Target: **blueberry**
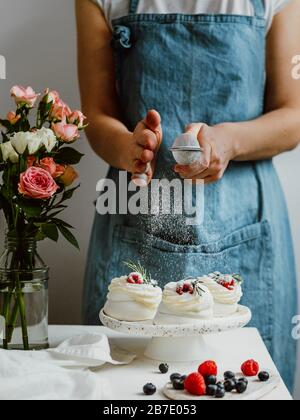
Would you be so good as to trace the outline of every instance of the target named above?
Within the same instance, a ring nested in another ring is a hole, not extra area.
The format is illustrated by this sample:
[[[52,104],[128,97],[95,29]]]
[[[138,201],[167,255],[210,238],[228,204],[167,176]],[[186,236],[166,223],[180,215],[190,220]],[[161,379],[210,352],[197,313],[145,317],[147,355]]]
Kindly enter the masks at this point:
[[[209,396],[215,397],[217,393],[218,389],[219,388],[215,385],[208,385],[206,391],[206,395]]]
[[[220,399],[224,398],[226,394],[225,393],[225,389],[220,387],[217,387],[217,391],[215,397],[219,399]]]
[[[182,375],[178,373],[173,373],[170,377],[170,381],[172,382],[176,379],[181,379],[182,377]]]
[[[162,374],[164,374],[168,373],[169,369],[169,365],[164,363],[163,363],[159,365],[159,369]]]
[[[224,384],[223,382],[219,382],[216,384],[218,388],[220,388],[225,389]]]
[[[184,390],[184,381],[181,377],[181,379],[174,379],[172,383],[173,384],[173,388],[176,390]]]
[[[182,378],[181,379],[184,381],[186,380],[187,376],[188,375],[184,375],[180,377]]]
[[[229,393],[233,391],[236,387],[236,382],[233,380],[227,380],[227,382],[226,380],[224,384],[225,390],[225,391]]]
[[[248,386],[248,379],[245,377],[243,377],[239,379],[238,382],[243,382],[247,384]]]
[[[212,375],[205,377],[205,382],[207,386],[212,385],[216,385],[217,381],[217,377]]]
[[[258,376],[258,377],[261,382],[265,382],[269,381],[270,377],[269,373],[267,372],[260,372]]]
[[[236,376],[233,372],[229,371],[228,371],[224,373],[224,379],[226,380],[230,380],[235,379],[235,375]]]
[[[148,396],[155,394],[156,392],[156,388],[153,384],[149,383],[144,386],[143,391],[145,395],[150,395]]]
[[[238,394],[243,394],[247,389],[248,385],[243,381],[238,381],[238,383],[236,385],[236,390]]]

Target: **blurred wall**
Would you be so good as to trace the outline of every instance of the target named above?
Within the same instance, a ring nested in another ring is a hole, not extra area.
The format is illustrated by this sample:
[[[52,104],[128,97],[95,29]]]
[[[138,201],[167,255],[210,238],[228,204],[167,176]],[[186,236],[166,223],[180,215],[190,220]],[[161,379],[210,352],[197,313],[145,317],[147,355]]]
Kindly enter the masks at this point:
[[[9,88],[15,84],[32,85],[39,93],[46,87],[58,90],[66,101],[74,108],[80,107],[76,67],[76,34],[74,16],[74,0],[0,0],[0,56],[6,57],[7,69],[7,80],[0,80],[0,115],[4,116],[13,105],[9,97]],[[106,174],[107,167],[91,151],[84,137],[76,147],[86,155],[79,167],[81,175],[81,188],[74,198],[70,207],[64,214],[64,218],[76,227],[76,233],[81,246],[81,253],[75,250],[63,240],[58,243],[44,242],[41,247],[41,253],[51,269],[50,298],[50,322],[60,324],[79,324],[81,320],[81,303],[82,283],[89,236],[93,215],[93,201],[96,196],[95,190],[96,182]],[[277,165],[287,197],[295,243],[299,277],[300,281],[300,237],[299,233],[300,207],[299,181],[300,177],[300,148],[292,153],[286,154],[277,159]],[[4,224],[0,219],[0,244],[2,244]],[[300,400],[300,380],[297,389],[297,395]]]

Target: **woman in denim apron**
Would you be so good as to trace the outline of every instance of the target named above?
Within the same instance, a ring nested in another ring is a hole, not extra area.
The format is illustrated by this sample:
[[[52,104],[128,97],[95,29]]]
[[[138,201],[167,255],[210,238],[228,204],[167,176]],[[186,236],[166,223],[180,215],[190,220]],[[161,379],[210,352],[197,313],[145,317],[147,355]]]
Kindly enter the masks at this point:
[[[208,183],[205,187],[205,204],[204,223],[198,226],[187,226],[180,217],[133,215],[96,215],[89,249],[84,296],[84,314],[86,324],[99,324],[98,314],[105,301],[110,280],[127,272],[122,262],[129,260],[140,261],[162,286],[167,282],[217,271],[225,273],[239,273],[245,278],[243,304],[251,308],[253,314],[252,325],[258,328],[286,383],[292,388],[295,366],[296,342],[291,338],[292,318],[297,312],[295,267],[288,215],[282,190],[271,159],[230,161],[222,177],[208,172]],[[157,110],[162,118],[163,140],[157,156],[155,178],[197,178],[195,168],[175,167],[173,158],[169,150],[177,136],[184,131],[187,123],[200,122],[212,127],[225,122],[236,123],[258,119],[264,113],[266,29],[263,0],[252,0],[255,13],[254,17],[234,15],[137,14],[138,0],[131,0],[128,15],[113,21],[112,47],[114,51],[118,97],[123,122],[131,132],[152,108]],[[195,125],[190,128],[198,131],[200,144],[205,147],[205,131],[210,128]],[[108,177],[118,184],[119,170],[111,167]]]

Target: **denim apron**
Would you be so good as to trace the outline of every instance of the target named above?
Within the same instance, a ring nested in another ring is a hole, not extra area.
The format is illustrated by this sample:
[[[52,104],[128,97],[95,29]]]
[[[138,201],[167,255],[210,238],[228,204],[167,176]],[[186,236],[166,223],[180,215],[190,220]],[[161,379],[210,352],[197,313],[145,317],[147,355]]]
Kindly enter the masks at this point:
[[[99,324],[98,312],[105,302],[108,286],[112,278],[127,273],[123,263],[127,260],[140,261],[161,284],[215,271],[226,273],[238,272],[245,278],[243,304],[251,308],[253,314],[252,325],[258,328],[288,387],[293,387],[296,344],[291,335],[293,316],[297,314],[295,265],[287,210],[280,183],[271,160],[259,162],[231,162],[222,180],[205,187],[205,206],[204,223],[198,226],[189,226],[178,217],[118,214],[113,216],[96,214],[88,256],[84,297],[84,315],[86,324]],[[158,157],[155,178],[173,179],[177,177],[172,170],[175,162],[169,150],[176,136],[183,132],[186,125],[192,122],[204,122],[210,125],[226,122],[237,122],[255,119],[264,113],[266,28],[264,0],[252,0],[255,16],[224,15],[137,14],[138,0],[132,0],[128,15],[113,21],[113,35],[112,46],[114,50],[118,94],[124,122],[131,131],[150,109],[155,109],[162,115],[164,138]],[[119,171],[111,167],[108,177],[118,183]]]

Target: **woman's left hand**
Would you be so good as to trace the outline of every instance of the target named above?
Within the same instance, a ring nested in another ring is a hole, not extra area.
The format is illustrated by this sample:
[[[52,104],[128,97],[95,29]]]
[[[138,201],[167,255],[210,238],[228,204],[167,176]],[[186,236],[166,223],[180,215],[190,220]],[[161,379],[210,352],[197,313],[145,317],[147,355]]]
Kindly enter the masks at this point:
[[[192,124],[187,127],[187,132],[193,132],[197,136],[200,146],[203,150],[202,160],[187,166],[176,164],[173,170],[183,178],[195,181],[202,180],[207,184],[219,181],[223,176],[227,168],[230,161],[234,159],[235,155],[233,142],[225,128],[225,124],[212,127],[202,123],[197,124]]]

